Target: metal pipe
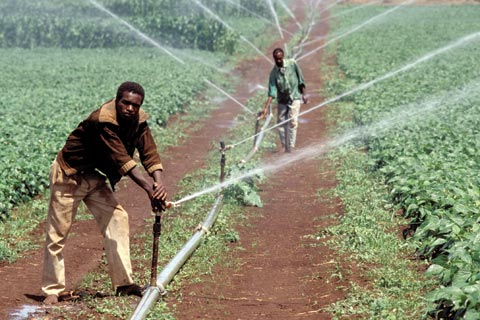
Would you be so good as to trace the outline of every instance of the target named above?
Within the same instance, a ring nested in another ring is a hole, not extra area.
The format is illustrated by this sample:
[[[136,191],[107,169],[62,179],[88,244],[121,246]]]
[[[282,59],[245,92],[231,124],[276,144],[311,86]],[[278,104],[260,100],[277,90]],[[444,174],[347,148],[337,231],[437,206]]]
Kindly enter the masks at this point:
[[[173,278],[173,277],[184,263],[198,246],[203,235],[209,232],[210,227],[212,226],[218,214],[223,197],[224,196],[220,194],[216,197],[214,205],[206,218],[203,223],[197,226],[195,234],[191,238],[177,254],[161,272],[158,277],[157,284],[160,288],[166,286]]]
[[[254,146],[257,151],[260,144],[263,139],[265,134],[265,130],[268,126],[273,117],[273,114],[270,112],[267,117],[265,122],[261,129],[256,141],[256,143]]]
[[[220,148],[221,154],[221,158],[220,163],[221,169],[220,178],[220,182],[223,182],[225,177],[225,166],[226,162],[225,153],[225,145],[223,141],[221,141],[220,144],[221,150]]]
[[[257,143],[258,134],[260,125],[260,121],[257,116],[257,118],[255,124],[255,131],[254,136],[253,147],[255,147]]]
[[[268,126],[273,116],[271,112],[269,112],[264,124],[263,125],[258,134],[257,132],[254,146],[249,152],[246,157],[241,160],[240,159],[240,163],[245,163],[249,161],[258,150],[258,148],[265,135],[265,130]]]
[[[155,286],[152,286],[148,287],[141,300],[137,306],[135,310],[130,319],[145,319],[146,316],[152,305],[158,300],[161,295],[161,292],[159,288]]]
[[[285,152],[287,152],[287,153],[291,152],[290,147],[290,141],[289,143],[290,137],[289,128],[291,128],[291,119],[290,119],[284,123],[284,136],[285,142],[284,140]],[[288,111],[289,107],[287,105],[287,118],[289,113]]]
[[[178,271],[184,264],[196,249],[199,245],[203,235],[207,234],[214,223],[220,211],[223,195],[220,193],[217,195],[213,206],[203,223],[198,225],[195,232],[189,240],[170,261],[156,278],[156,286],[151,282],[150,286],[147,290],[129,320],[144,320],[152,307],[161,296],[166,294],[165,288],[170,282]],[[225,177],[224,169],[226,162],[225,151],[231,148],[231,146],[226,146],[222,140],[220,144],[222,154],[220,163],[221,167],[220,181],[223,182]],[[256,144],[252,150],[255,152],[264,136],[264,132],[261,132],[256,140]],[[270,109],[270,111],[261,131],[264,131],[273,117]],[[167,208],[172,207],[172,203],[167,203]],[[153,259],[152,261],[152,271],[153,269]]]
[[[152,256],[151,273],[150,286],[155,286],[157,281],[157,273],[158,255],[159,239],[161,231],[161,213],[156,211],[155,216],[155,221],[153,227],[153,245]]]
[[[170,281],[199,245],[203,235],[209,232],[209,230],[215,221],[220,210],[223,197],[223,195],[218,194],[215,200],[214,206],[213,206],[203,223],[198,226],[195,233],[190,239],[160,273],[157,277],[156,286],[150,286],[140,301],[130,319],[133,320],[141,320],[145,319],[150,309],[160,296],[166,293],[165,288]]]

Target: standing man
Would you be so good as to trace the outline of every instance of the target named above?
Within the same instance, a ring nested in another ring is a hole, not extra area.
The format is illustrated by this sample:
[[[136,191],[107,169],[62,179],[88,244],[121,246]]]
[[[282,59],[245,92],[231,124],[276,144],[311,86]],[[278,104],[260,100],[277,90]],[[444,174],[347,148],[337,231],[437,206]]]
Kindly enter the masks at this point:
[[[273,52],[273,56],[275,64],[269,75],[268,97],[263,109],[259,114],[259,119],[266,118],[267,110],[273,99],[277,99],[278,104],[277,111],[277,123],[284,123],[284,125],[280,125],[278,129],[281,143],[286,152],[290,152],[295,146],[298,123],[298,117],[300,110],[301,100],[307,104],[306,89],[304,79],[301,70],[294,59],[284,59],[284,51],[280,48],[276,48]]]
[[[117,295],[142,295],[142,288],[133,283],[129,246],[129,235],[128,214],[116,200],[113,191],[115,185],[122,176],[128,176],[148,194],[153,210],[164,210],[167,193],[161,175],[163,169],[156,145],[146,121],[149,116],[140,108],[144,100],[144,89],[138,83],[126,82],[119,86],[115,99],[110,100],[97,109],[70,134],[64,146],[57,155],[51,167],[50,176],[50,189],[51,195],[46,225],[46,243],[43,268],[42,290],[46,297],[43,304],[54,304],[58,302],[58,297],[65,289],[65,266],[62,252],[79,205],[82,200],[95,218],[103,237],[110,278]],[[153,183],[143,175],[132,158],[136,148],[143,166],[152,178]],[[111,187],[107,185],[106,178],[110,183]]]

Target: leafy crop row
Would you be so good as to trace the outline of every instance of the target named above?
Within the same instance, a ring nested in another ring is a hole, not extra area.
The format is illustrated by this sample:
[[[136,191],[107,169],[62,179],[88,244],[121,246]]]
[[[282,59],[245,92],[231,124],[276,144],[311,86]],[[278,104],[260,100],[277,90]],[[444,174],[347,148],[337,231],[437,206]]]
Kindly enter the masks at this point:
[[[136,37],[121,23],[95,7],[92,2],[84,1],[79,2],[50,0],[39,2],[23,1],[8,1],[0,5],[0,47],[5,48],[19,47],[23,48],[46,47],[79,48],[113,48],[143,44],[141,37]],[[113,13],[163,44],[178,48],[188,48],[233,53],[237,46],[238,34],[206,14],[190,1],[175,1],[171,0],[155,1],[139,1],[110,0],[97,2]],[[228,1],[205,1],[206,6],[211,5],[217,14],[223,17],[243,17],[251,15],[248,10],[261,14],[266,12],[266,4],[251,0],[227,2]]]
[[[431,311],[432,316],[448,319],[463,317],[467,319],[480,319],[480,232],[479,228],[480,214],[480,159],[478,155],[480,148],[480,64],[479,37],[464,45],[418,65],[407,73],[403,73],[352,96],[344,98],[355,104],[353,119],[356,125],[368,126],[383,120],[385,130],[370,137],[367,142],[373,168],[382,172],[391,191],[389,200],[402,208],[405,216],[411,219],[412,229],[415,233],[413,239],[418,245],[418,256],[431,259],[432,264],[428,273],[439,277],[439,288],[427,295],[430,300],[438,303],[438,308]],[[397,69],[434,50],[445,46],[462,37],[480,31],[480,6],[466,6],[440,6],[406,7],[340,41],[338,48],[338,62],[347,78],[343,83],[330,83],[332,88],[346,88],[356,84],[373,80],[393,70]],[[346,30],[387,9],[380,7],[371,7],[343,17],[338,26],[339,30]],[[388,121],[403,111],[409,111],[408,115],[396,121]]]
[[[2,118],[0,125],[0,156],[2,160],[0,167],[0,219],[5,218],[12,207],[43,191],[47,185],[49,166],[58,151],[62,146],[71,130],[85,117],[104,102],[114,97],[116,89],[121,82],[128,80],[137,81],[145,87],[146,99],[143,107],[151,117],[149,121],[153,127],[163,126],[170,115],[180,112],[204,87],[203,76],[208,74],[211,81],[216,73],[199,62],[183,66],[160,54],[158,50],[141,48],[131,49],[124,48],[118,51],[101,49],[93,50],[82,50],[38,49],[34,51],[19,49],[0,49],[0,66],[3,75],[0,80],[3,97],[0,102],[0,114]],[[202,58],[207,62],[212,58],[204,54]]]

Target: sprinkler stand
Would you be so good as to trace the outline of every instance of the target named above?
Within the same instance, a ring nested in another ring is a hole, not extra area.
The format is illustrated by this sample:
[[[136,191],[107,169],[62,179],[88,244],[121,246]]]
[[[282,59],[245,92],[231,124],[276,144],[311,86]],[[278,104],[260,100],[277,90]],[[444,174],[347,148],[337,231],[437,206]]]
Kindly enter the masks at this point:
[[[153,227],[153,245],[152,258],[151,271],[150,286],[153,287],[157,286],[157,273],[158,255],[159,239],[161,232],[161,211],[157,211],[156,213],[155,211],[155,221]]]
[[[225,151],[226,150],[225,145],[223,141],[221,141],[220,144],[221,150],[220,148],[221,154],[220,167],[220,182],[223,182],[225,178],[225,166],[226,162]]]
[[[287,121],[284,125],[284,134],[285,142],[284,140],[285,152],[289,153],[290,152],[291,152],[290,148],[289,137],[289,133],[290,121]]]
[[[259,129],[260,125],[260,121],[257,116],[255,127],[255,131],[254,135],[253,146],[256,147]]]
[[[290,135],[289,130],[291,127],[291,123],[292,119],[289,117],[290,113],[290,109],[289,105],[287,105],[286,109],[286,114],[288,118],[288,120],[284,125],[284,134],[285,142],[284,140],[285,151],[286,153],[290,153],[291,151],[290,144],[289,139],[290,141]]]

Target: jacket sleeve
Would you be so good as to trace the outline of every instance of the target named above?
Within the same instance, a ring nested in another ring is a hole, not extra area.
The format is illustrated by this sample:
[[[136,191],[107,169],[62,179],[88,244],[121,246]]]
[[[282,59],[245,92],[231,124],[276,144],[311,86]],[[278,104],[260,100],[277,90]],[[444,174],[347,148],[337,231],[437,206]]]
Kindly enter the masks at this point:
[[[99,123],[98,134],[99,132],[99,141],[100,145],[98,149],[99,150],[104,153],[104,157],[108,159],[114,170],[123,176],[136,166],[136,163],[128,153],[123,143],[117,133],[113,125],[106,123]]]
[[[163,171],[163,167],[161,161],[161,159],[158,153],[156,144],[154,140],[148,125],[146,122],[140,124],[139,130],[140,134],[136,148],[137,148],[142,164],[148,173],[152,175],[154,171],[159,170]]]

